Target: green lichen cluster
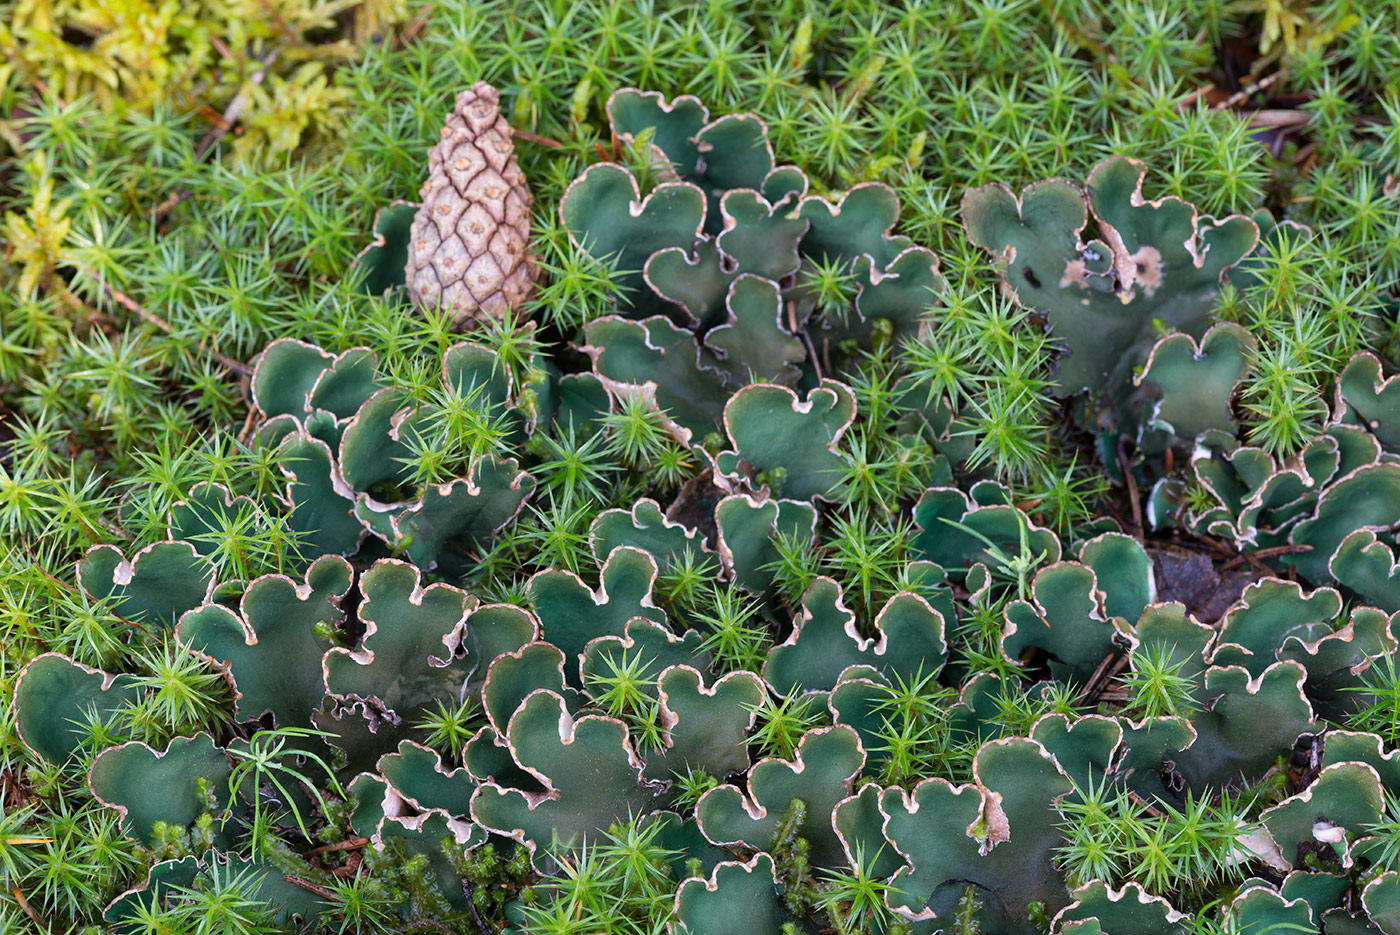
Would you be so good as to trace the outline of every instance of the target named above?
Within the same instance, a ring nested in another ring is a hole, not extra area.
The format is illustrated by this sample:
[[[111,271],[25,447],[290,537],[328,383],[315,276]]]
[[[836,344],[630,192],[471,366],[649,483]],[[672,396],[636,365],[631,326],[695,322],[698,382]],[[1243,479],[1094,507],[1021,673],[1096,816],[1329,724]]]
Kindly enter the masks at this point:
[[[1396,674],[1400,476],[1395,287],[1400,271],[1400,16],[1393,3],[944,0],[921,4],[86,3],[12,0],[0,8],[0,817],[0,931],[327,932],[1132,932],[1400,931],[1400,678]],[[464,337],[436,309],[412,309],[386,264],[454,91],[481,79],[498,87],[534,197],[539,289],[516,315]]]
[[[401,0],[365,0],[279,3],[231,2],[160,3],[149,0],[19,0],[5,4],[0,22],[0,88],[21,93],[34,90],[56,103],[86,99],[126,115],[135,124],[203,108],[211,122],[218,111],[238,122],[231,148],[237,158],[263,163],[342,136],[351,104],[350,91],[332,80],[335,68],[359,60],[368,44],[383,42],[408,23],[408,6]],[[9,125],[3,137],[16,151],[29,148],[23,126]],[[26,100],[16,117],[34,106]]]

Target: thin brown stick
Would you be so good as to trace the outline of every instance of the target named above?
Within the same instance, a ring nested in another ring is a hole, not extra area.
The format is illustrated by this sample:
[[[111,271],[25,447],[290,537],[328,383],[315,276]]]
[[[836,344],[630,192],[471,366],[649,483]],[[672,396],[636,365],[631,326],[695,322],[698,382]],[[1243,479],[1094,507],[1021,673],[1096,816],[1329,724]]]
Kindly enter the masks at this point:
[[[52,931],[47,923],[30,904],[18,886],[12,884],[11,889],[17,903],[23,912],[33,920],[36,924],[46,931]]]
[[[200,108],[214,125],[201,141],[195,152],[196,161],[202,160],[217,142],[233,128],[248,102],[248,95],[241,89],[222,114],[216,113],[206,106]],[[158,220],[193,195],[183,190],[176,190],[154,209],[153,217]],[[250,81],[252,85],[261,85],[281,51],[275,49],[262,59],[259,69],[252,75]],[[234,54],[216,35],[209,40],[224,58],[235,58]]]
[[[1184,97],[1177,103],[1176,108],[1179,112],[1185,111],[1189,107],[1195,103],[1200,97],[1211,92],[1215,88],[1214,84],[1208,84],[1196,89]]]
[[[1117,444],[1117,455],[1127,488],[1134,522],[1136,527],[1135,536],[1141,544],[1145,532],[1138,489],[1127,459],[1126,450],[1126,444],[1124,438],[1120,437]]]
[[[1092,703],[1091,699],[1097,694],[1106,672],[1115,659],[1116,653],[1109,652],[1096,668],[1087,682],[1078,702],[1080,706]]]
[[[474,893],[474,885],[464,880],[462,886],[463,892],[467,899],[468,906],[479,931],[482,935],[492,935],[493,930],[484,920],[475,904]]]
[[[1252,82],[1225,100],[1215,105],[1210,109],[1217,110],[1230,109],[1259,91],[1267,88],[1279,80],[1283,73],[1282,71],[1277,71],[1262,79]]]
[[[425,27],[429,18],[437,3],[427,3],[407,25],[400,35],[400,41],[403,46],[411,44]]]
[[[334,843],[320,846],[301,853],[302,857],[307,857],[319,854],[337,851],[352,850],[362,847],[369,843],[370,837],[357,837]]]
[[[1094,704],[1101,700],[1105,700],[1115,693],[1109,688],[1110,683],[1128,666],[1131,657],[1125,652],[1117,658],[1103,673],[1092,694],[1086,690],[1085,696],[1086,700],[1080,704]]]
[[[249,103],[249,94],[243,89],[236,94],[223,113],[220,122],[206,134],[195,151],[195,160],[201,160],[218,141],[231,130]],[[261,60],[259,69],[250,77],[250,85],[256,86],[261,84],[280,54],[280,49],[274,49]]]
[[[217,35],[211,35],[209,41],[222,58],[229,59],[233,59],[237,57],[229,46]]]
[[[810,361],[815,371],[819,381],[824,378],[823,370],[814,345],[807,331],[798,327],[796,316],[796,302],[788,302],[788,319],[791,332],[801,340],[805,347]]]
[[[1246,552],[1244,556],[1251,567],[1262,576],[1267,577],[1275,576],[1275,571],[1263,563],[1254,553]],[[1290,566],[1289,570],[1290,576],[1294,570],[1294,566]]]
[[[232,123],[225,118],[222,113],[215,110],[207,104],[201,104],[196,111],[203,119],[217,127],[227,130],[232,128]]]
[[[1118,509],[1109,500],[1102,503],[1103,508],[1120,528],[1126,529],[1129,521],[1121,515]]]
[[[250,407],[247,417],[237,436],[237,440],[241,443],[246,444],[250,439],[258,411],[256,407]]]
[[[1165,817],[1165,813],[1159,809],[1137,793],[1130,790],[1127,794],[1131,800],[1150,815],[1159,818]]]
[[[511,135],[514,137],[551,148],[563,148],[565,144],[551,138],[546,137],[524,130],[512,128]]]
[[[1284,545],[1260,549],[1253,552],[1256,557],[1263,558],[1272,557],[1280,555],[1302,553],[1312,551],[1314,547],[1308,544],[1295,544],[1291,545]]]
[[[1312,550],[1313,546],[1304,544],[1275,546],[1250,552],[1243,552],[1221,565],[1221,570],[1229,570],[1238,567],[1251,559],[1258,560],[1284,555],[1304,553]]]
[[[192,193],[184,190],[176,190],[159,205],[153,211],[153,217],[158,220],[163,217],[179,205],[193,197]]]
[[[103,315],[99,310],[88,304],[72,292],[60,278],[54,276],[50,281],[51,285],[56,291],[59,298],[63,301],[75,312],[85,315],[90,323],[103,320]]]
[[[172,333],[171,328],[163,318],[148,310],[133,299],[104,281],[103,288],[112,299],[143,320],[168,334]],[[235,360],[201,343],[198,347],[200,351],[210,354],[226,368],[241,375],[251,375],[252,369],[245,364]]]
[[[57,577],[45,568],[31,552],[26,548],[23,553],[33,564],[33,570],[57,587],[81,598],[84,594],[79,588]],[[151,631],[141,622],[128,619],[108,608],[107,613],[126,626],[140,631],[148,636],[152,636]]]
[[[1301,128],[1307,126],[1311,121],[1311,117],[1305,112],[1297,110],[1268,109],[1247,112],[1249,127],[1294,127]]]
[[[1208,546],[1218,554],[1227,558],[1231,558],[1238,554],[1238,549],[1232,547],[1224,541],[1210,536],[1198,536],[1198,540]]]
[[[283,874],[283,880],[315,894],[325,899],[341,903],[342,899],[335,891],[300,877],[289,874]]]

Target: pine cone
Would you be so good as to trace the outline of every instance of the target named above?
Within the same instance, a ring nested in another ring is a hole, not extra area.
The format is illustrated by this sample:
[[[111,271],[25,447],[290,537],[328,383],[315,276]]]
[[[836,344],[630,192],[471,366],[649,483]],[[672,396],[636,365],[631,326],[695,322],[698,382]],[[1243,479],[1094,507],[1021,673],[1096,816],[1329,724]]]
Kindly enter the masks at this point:
[[[457,96],[455,109],[429,153],[429,176],[421,191],[421,203],[411,227],[405,280],[410,297],[422,306],[452,310],[455,328],[464,328],[479,320],[502,317],[526,299],[532,288],[536,269],[527,249],[532,198],[514,154],[511,127],[500,114],[498,90],[481,81]]]

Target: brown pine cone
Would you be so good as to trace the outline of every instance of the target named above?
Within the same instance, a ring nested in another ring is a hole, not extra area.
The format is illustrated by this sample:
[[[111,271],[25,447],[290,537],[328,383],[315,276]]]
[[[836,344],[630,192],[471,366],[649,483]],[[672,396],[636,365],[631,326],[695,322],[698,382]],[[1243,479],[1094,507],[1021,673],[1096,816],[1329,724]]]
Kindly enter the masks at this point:
[[[455,328],[464,328],[484,319],[502,317],[526,299],[532,288],[536,269],[527,248],[532,197],[514,154],[511,127],[500,114],[498,90],[482,81],[457,95],[455,112],[448,118],[439,142],[429,151],[429,176],[421,191],[421,203],[411,227],[405,280],[410,297],[422,306],[452,310]]]

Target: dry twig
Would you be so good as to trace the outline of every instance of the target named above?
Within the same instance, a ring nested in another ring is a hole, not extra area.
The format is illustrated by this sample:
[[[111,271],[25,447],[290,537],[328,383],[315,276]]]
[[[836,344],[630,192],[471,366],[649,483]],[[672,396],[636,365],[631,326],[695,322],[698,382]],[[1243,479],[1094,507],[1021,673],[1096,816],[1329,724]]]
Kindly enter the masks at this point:
[[[215,127],[211,129],[201,141],[195,152],[195,160],[201,160],[217,142],[234,126],[249,102],[248,87],[261,85],[280,53],[280,49],[274,49],[261,60],[259,69],[251,76],[248,86],[240,90],[227,107]]]
[[[161,317],[146,309],[126,294],[104,282],[102,287],[112,299],[146,322],[169,334],[172,329]],[[197,348],[201,351],[209,354],[226,368],[243,376],[250,376],[253,370],[245,364],[228,357],[216,350],[205,347],[202,342]]]

